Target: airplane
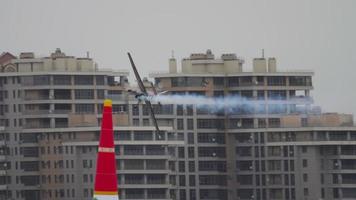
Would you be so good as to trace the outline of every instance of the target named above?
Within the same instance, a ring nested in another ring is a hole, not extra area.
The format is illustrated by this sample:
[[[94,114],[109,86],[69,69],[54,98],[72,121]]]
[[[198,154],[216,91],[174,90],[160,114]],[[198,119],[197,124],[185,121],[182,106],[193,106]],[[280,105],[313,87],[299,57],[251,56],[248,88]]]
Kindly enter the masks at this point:
[[[94,191],[94,195],[93,200],[119,200],[119,197],[116,170],[115,150],[114,141],[113,127],[112,114],[112,101],[109,99],[104,99],[104,106],[102,114],[102,120],[100,137],[98,151],[96,173],[95,178]]]
[[[155,118],[154,110],[152,106],[151,101],[154,95],[150,95],[147,91],[138,72],[134,62],[132,58],[130,53],[127,53],[132,67],[138,84],[139,88],[141,92],[131,91],[133,90],[127,90],[130,92],[134,94],[135,94],[135,98],[139,101],[139,103],[144,101],[147,106],[148,106],[150,114],[157,132],[159,139],[161,138],[160,131],[157,121],[156,116]],[[152,82],[151,85],[155,94],[156,95],[160,95],[167,92],[168,91],[160,92],[162,93],[157,93],[157,92],[153,86]],[[158,104],[160,105],[159,101]]]

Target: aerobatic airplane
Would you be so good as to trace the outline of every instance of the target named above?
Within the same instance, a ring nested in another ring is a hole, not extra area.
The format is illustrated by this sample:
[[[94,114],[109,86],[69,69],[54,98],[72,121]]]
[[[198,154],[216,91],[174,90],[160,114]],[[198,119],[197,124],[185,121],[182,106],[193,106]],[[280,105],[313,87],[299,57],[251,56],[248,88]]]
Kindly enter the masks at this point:
[[[140,92],[130,90],[128,91],[134,94],[135,94],[135,98],[137,99],[139,103],[144,101],[147,106],[149,107],[149,111],[158,135],[160,138],[160,132],[158,124],[155,116],[153,107],[152,106],[151,101],[154,95],[149,95],[138,72],[134,62],[132,58],[130,53],[127,53],[132,67],[138,84],[140,91]],[[168,91],[166,91],[159,93],[157,93],[153,85],[152,83],[151,85],[155,94],[156,95],[160,95],[166,92]]]

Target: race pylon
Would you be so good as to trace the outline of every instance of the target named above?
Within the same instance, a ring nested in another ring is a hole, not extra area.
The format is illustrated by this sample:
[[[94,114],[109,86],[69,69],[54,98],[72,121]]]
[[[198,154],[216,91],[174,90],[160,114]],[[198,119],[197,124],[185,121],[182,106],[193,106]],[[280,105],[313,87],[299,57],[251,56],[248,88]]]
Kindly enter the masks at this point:
[[[115,150],[114,141],[113,129],[112,114],[112,101],[109,99],[105,99],[104,104],[102,116],[101,129],[97,158],[95,182],[94,191],[94,200],[119,200],[118,188],[116,170]]]

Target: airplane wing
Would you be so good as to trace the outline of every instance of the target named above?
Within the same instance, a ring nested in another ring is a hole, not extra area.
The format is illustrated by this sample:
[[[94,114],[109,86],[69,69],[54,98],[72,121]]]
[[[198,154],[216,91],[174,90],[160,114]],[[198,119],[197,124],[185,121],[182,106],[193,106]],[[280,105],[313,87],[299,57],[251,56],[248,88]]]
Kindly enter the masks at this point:
[[[149,107],[150,113],[151,116],[155,127],[158,132],[160,131],[158,125],[157,121],[155,117],[154,111],[152,105],[150,101],[145,101],[146,105]]]
[[[144,93],[146,96],[147,94],[146,88],[145,88],[141,78],[139,74],[132,58],[130,54],[131,53],[127,53],[132,67],[137,81],[139,87],[142,93]]]
[[[129,52],[128,54],[130,61],[132,67],[136,78],[141,91],[143,93],[146,95],[147,95],[147,93],[146,89],[138,72],[135,65],[133,60]],[[149,108],[150,114],[152,118],[153,122],[158,134],[159,134],[159,129],[157,121],[155,117],[154,111],[152,105],[150,101],[146,100],[145,102],[146,104]]]

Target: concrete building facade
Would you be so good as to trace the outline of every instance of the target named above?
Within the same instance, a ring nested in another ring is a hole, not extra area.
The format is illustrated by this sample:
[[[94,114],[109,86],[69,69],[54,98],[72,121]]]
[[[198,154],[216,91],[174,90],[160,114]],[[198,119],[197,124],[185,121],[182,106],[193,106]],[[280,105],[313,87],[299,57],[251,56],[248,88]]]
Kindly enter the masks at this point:
[[[137,103],[135,99],[126,94],[128,71],[99,70],[91,58],[76,58],[65,54],[58,49],[48,57],[36,58],[33,53],[21,53],[18,59],[8,54],[2,60],[0,77],[1,89],[0,122],[2,127],[0,137],[1,141],[0,158],[0,199],[26,199],[30,200],[41,199],[91,199],[93,195],[93,188],[97,148],[100,130],[102,104],[105,97],[113,98],[113,116],[116,144],[117,164],[119,172],[118,178],[121,199],[165,199],[169,198],[171,190],[175,188],[171,181],[175,176],[175,172],[170,170],[176,161],[174,151],[177,145],[183,145],[172,133],[172,127],[161,126],[162,133],[158,139],[153,127],[138,127],[132,125],[132,106]]]
[[[356,129],[351,115],[328,113],[321,113],[320,107],[315,107],[310,92],[313,88],[312,81],[313,71],[278,71],[276,58],[257,58],[253,60],[253,71],[247,73],[243,68],[244,60],[233,54],[224,54],[217,59],[211,51],[193,55],[182,60],[182,69],[178,69],[176,59],[169,59],[169,72],[151,74],[158,89],[169,94],[203,96],[214,98],[235,97],[255,103],[217,109],[203,107],[192,104],[173,104],[153,105],[162,132],[158,136],[155,131],[146,105],[137,103],[133,96],[126,92],[129,85],[127,81],[128,71],[100,70],[90,58],[78,58],[67,56],[58,49],[48,57],[38,59],[31,53],[23,53],[17,58],[8,54],[1,58],[0,89],[0,126],[0,199],[75,199],[86,200],[92,198],[98,136],[100,131],[101,105],[104,98],[111,98],[113,102],[116,148],[120,199],[239,200],[259,200],[356,199]]]
[[[354,152],[356,142],[353,138],[356,133],[352,115],[330,113],[322,114],[320,108],[313,105],[313,100],[309,93],[313,88],[312,81],[313,71],[278,71],[276,58],[257,58],[253,60],[253,71],[245,72],[242,66],[245,61],[234,54],[224,54],[217,59],[209,49],[206,53],[194,54],[182,60],[182,68],[180,72],[174,58],[170,59],[169,72],[155,73],[151,74],[156,84],[162,91],[167,90],[174,94],[189,95],[189,94],[206,96],[214,98],[237,96],[241,99],[254,101],[256,105],[244,105],[238,106],[234,109],[226,108],[220,111],[210,111],[195,105],[176,105],[177,112],[174,124],[178,133],[184,134],[186,146],[181,150],[186,153],[185,157],[179,158],[178,162],[183,162],[190,168],[178,174],[186,177],[186,183],[179,183],[178,199],[230,199],[249,200],[253,199],[264,200],[287,199],[309,200],[320,199],[352,199],[356,198],[354,174],[356,169],[353,164],[355,160]]]

